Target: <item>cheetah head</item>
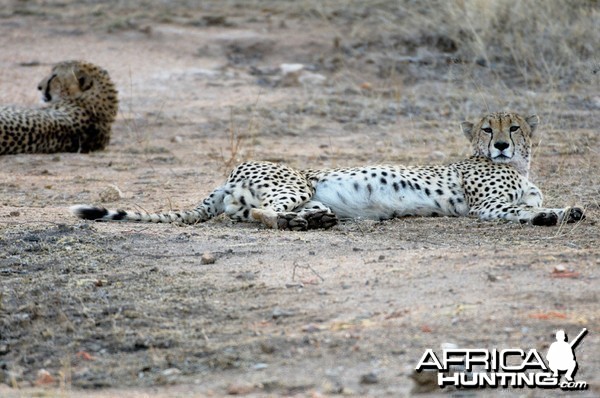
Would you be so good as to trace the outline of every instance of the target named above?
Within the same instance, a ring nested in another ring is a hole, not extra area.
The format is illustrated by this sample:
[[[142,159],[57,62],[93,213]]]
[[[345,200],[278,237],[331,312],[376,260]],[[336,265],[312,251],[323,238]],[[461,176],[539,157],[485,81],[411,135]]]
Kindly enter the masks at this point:
[[[532,137],[539,122],[538,115],[532,115],[525,118],[515,113],[494,113],[484,117],[477,123],[466,122],[461,123],[462,131],[471,142],[475,156],[487,157],[496,163],[504,163],[512,165],[522,175],[527,176],[529,170],[532,142]]]
[[[42,101],[47,102],[55,102],[63,99],[72,98],[92,88],[94,84],[94,78],[93,73],[95,69],[100,69],[93,65],[79,61],[67,61],[56,64],[52,69],[51,73],[38,84],[38,89],[42,96]]]

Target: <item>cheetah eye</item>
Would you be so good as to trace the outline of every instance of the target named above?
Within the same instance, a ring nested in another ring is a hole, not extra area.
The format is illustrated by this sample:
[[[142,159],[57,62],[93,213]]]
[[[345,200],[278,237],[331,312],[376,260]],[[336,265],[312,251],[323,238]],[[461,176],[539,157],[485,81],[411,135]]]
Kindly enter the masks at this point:
[[[492,132],[492,128],[488,128],[490,127],[486,128],[482,128],[483,131],[489,134],[493,133]]]
[[[518,130],[521,127],[517,126],[511,126],[510,128],[510,132],[514,132]]]

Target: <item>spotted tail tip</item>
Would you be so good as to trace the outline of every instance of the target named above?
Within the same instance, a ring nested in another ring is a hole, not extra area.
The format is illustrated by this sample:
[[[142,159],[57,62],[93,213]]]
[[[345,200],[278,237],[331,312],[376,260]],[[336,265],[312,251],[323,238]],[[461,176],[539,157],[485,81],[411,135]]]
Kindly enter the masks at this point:
[[[95,220],[102,219],[108,215],[109,211],[102,207],[97,207],[85,205],[76,205],[69,208],[72,214],[79,218],[89,220]]]

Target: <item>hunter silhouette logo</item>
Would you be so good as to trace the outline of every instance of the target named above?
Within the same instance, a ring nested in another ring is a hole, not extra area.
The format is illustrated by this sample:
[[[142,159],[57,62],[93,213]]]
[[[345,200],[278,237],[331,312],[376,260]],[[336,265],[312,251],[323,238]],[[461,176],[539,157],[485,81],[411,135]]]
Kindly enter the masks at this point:
[[[552,371],[554,377],[559,377],[559,371],[566,371],[565,379],[570,382],[573,382],[573,377],[577,369],[577,364],[574,352],[575,348],[581,340],[587,333],[587,329],[585,327],[574,340],[570,343],[567,342],[566,336],[564,330],[558,330],[556,333],[556,342],[552,343],[546,356],[548,366]]]
[[[585,328],[569,343],[564,330],[558,330],[555,335],[556,341],[550,345],[545,360],[535,348],[527,351],[517,348],[499,350],[450,348],[443,349],[440,357],[431,349],[426,350],[419,361],[415,369],[418,373],[425,370],[437,371],[437,381],[439,387],[452,386],[463,388],[496,388],[500,387],[559,388],[566,390],[583,390],[588,388],[587,381],[574,381],[574,376],[577,371],[578,366],[575,355],[575,349],[587,333]],[[561,382],[560,377],[564,372],[566,381]]]

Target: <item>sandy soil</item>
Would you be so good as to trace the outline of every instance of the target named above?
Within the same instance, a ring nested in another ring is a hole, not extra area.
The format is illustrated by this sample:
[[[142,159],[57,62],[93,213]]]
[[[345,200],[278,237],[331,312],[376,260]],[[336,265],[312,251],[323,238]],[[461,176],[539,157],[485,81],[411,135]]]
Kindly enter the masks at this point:
[[[37,106],[36,85],[55,61],[82,58],[106,67],[119,87],[121,108],[109,149],[94,154],[21,155],[0,157],[0,396],[216,396],[235,394],[254,396],[403,396],[417,388],[409,376],[425,349],[451,343],[467,348],[534,348],[545,352],[559,327],[574,337],[584,326],[591,331],[577,350],[578,377],[591,386],[576,397],[600,395],[599,226],[600,160],[598,130],[600,103],[597,87],[575,86],[565,91],[541,92],[457,83],[460,79],[430,79],[446,65],[409,65],[395,76],[381,74],[376,51],[359,59],[336,46],[347,32],[323,16],[283,14],[261,7],[250,9],[200,7],[169,19],[103,15],[104,8],[33,6],[28,2],[13,2],[0,16],[0,103]],[[544,192],[548,206],[580,205],[587,210],[587,221],[549,229],[472,219],[410,218],[384,222],[350,221],[330,230],[301,233],[266,230],[260,226],[237,224],[221,218],[194,227],[80,222],[68,213],[69,205],[83,203],[156,211],[192,207],[221,182],[232,164],[248,158],[282,161],[297,167],[327,167],[389,162],[441,163],[463,158],[469,151],[457,125],[464,118],[476,119],[488,108],[540,114],[543,122],[531,175]],[[276,70],[281,63],[303,63],[327,78],[325,84],[287,85]],[[548,390],[458,392],[444,390],[447,395],[548,395]],[[205,265],[201,258],[208,251],[217,261]]]

